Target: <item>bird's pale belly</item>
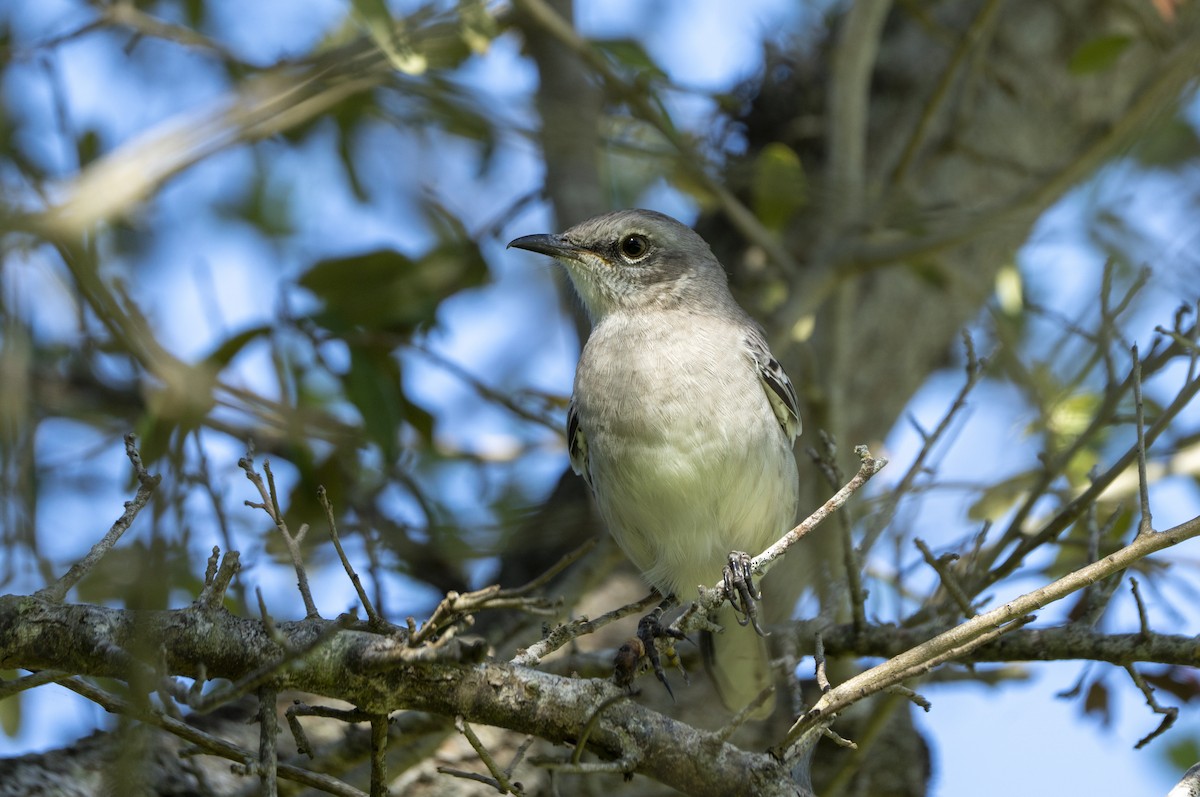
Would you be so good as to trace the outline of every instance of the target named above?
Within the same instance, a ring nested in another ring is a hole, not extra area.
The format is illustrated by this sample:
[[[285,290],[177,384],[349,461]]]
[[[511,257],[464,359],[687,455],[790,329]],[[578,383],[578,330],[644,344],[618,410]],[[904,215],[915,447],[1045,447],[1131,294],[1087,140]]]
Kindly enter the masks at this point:
[[[693,596],[696,584],[716,584],[730,551],[739,549],[756,555],[792,525],[797,498],[796,465],[772,416],[760,412],[761,428],[728,430],[720,417],[672,418],[663,429],[664,416],[653,417],[657,433],[647,434],[646,419],[627,416],[597,427],[591,434],[591,475],[598,503],[614,538],[654,585],[685,598]]]

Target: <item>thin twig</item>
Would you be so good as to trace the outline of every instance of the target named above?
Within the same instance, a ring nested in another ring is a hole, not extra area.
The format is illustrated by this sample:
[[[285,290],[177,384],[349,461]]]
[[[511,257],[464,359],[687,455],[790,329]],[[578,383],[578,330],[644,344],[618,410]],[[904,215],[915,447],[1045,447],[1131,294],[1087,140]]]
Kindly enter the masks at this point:
[[[929,669],[937,664],[966,654],[1009,630],[1024,624],[1031,613],[1084,587],[1121,570],[1154,553],[1200,535],[1200,516],[1168,530],[1139,536],[1127,546],[1094,563],[1073,572],[1047,585],[1016,598],[995,609],[975,617],[839,685],[823,696],[811,710],[797,721],[787,736],[790,742],[806,730],[862,698]]]
[[[1147,443],[1145,437],[1144,409],[1141,380],[1141,363],[1137,345],[1132,346],[1133,368],[1133,390],[1136,418],[1137,446],[1137,460],[1141,514],[1138,535],[1153,532],[1151,510],[1149,501],[1146,456]]]
[[[126,716],[146,724],[163,729],[209,753],[228,759],[244,767],[252,765],[255,760],[254,753],[203,731],[189,724],[172,718],[114,695],[96,687],[81,678],[74,677],[63,680],[62,685],[100,706],[110,713]],[[301,767],[281,763],[276,766],[279,777],[341,797],[369,797],[366,793],[332,777],[314,772]]]
[[[1143,695],[1147,704],[1154,713],[1163,715],[1163,719],[1158,727],[1135,744],[1135,749],[1140,749],[1168,730],[1175,722],[1179,713],[1179,708],[1172,706],[1162,706],[1154,696],[1154,690],[1137,671],[1133,665],[1126,665],[1124,668]]]
[[[964,383],[932,432],[927,433],[918,429],[923,439],[922,446],[915,459],[894,488],[890,489],[885,503],[872,519],[863,537],[861,549],[863,555],[870,551],[880,535],[893,519],[900,501],[911,493],[917,478],[925,469],[926,463],[934,448],[946,435],[952,422],[967,405],[967,398],[981,380],[986,370],[987,359],[977,357],[972,336],[965,329],[962,334],[966,362],[964,367],[966,378]]]
[[[837,527],[841,545],[843,567],[846,577],[847,597],[849,602],[852,622],[858,629],[866,626],[866,591],[863,586],[861,556],[854,543],[851,522],[846,513],[840,513],[837,519]],[[821,430],[820,437],[822,448],[820,453],[813,449],[808,449],[809,455],[826,479],[831,489],[836,490],[844,481],[842,472],[837,464],[837,445],[831,435]]]
[[[491,775],[490,779],[479,775],[471,778],[489,784],[502,794],[522,794],[521,790],[515,786],[510,779],[511,769],[506,770],[501,768],[470,725],[460,714],[455,717],[454,723],[455,727],[467,740]],[[439,766],[438,771],[447,774],[454,774],[460,776],[467,774],[448,770]]]
[[[154,490],[162,480],[160,475],[148,473],[143,464],[132,433],[127,433],[124,437],[126,455],[133,466],[139,485],[134,499],[125,503],[125,511],[112,525],[104,537],[93,546],[85,557],[76,563],[56,582],[35,593],[36,597],[55,602],[62,602],[69,591],[93,569],[99,562],[117,543],[149,501]]]
[[[958,559],[958,554],[947,554],[942,557],[935,557],[933,553],[925,541],[920,538],[914,538],[914,544],[921,552],[926,562],[933,568],[940,578],[943,587],[951,596],[964,616],[968,618],[975,616],[976,612],[969,599],[958,582],[956,577],[946,561]]]
[[[460,619],[478,610],[512,608],[536,614],[545,614],[553,611],[556,601],[542,597],[524,597],[502,589],[495,584],[469,593],[448,592],[429,617],[418,629],[413,618],[408,618],[411,631],[407,641],[408,646],[414,648],[429,642],[435,635],[443,635]]]
[[[277,797],[278,793],[277,771],[278,761],[277,743],[278,731],[277,703],[278,693],[275,688],[263,687],[258,691],[258,719],[260,727],[259,742],[259,751],[257,763],[261,797]]]
[[[248,453],[237,462],[245,473],[248,479],[259,492],[262,502],[244,501],[246,506],[263,510],[272,521],[279,532],[289,553],[297,576],[297,586],[304,602],[307,618],[318,618],[320,615],[311,594],[300,548],[300,543],[307,529],[306,525],[302,526],[297,534],[293,535],[288,528],[279,505],[275,481],[268,461],[264,461],[263,470],[267,477],[265,484],[262,476],[255,470],[252,455]]]
[[[1138,614],[1140,631],[1143,637],[1148,638],[1151,633],[1147,610],[1141,595],[1138,580],[1134,577],[1130,577],[1131,591],[1134,598]]]
[[[325,512],[330,531],[330,535],[337,554],[358,595],[360,601],[367,615],[368,621],[373,627],[379,627],[385,624],[383,617],[378,613],[362,585],[361,580],[346,556],[339,536],[332,506],[328,498],[327,492],[324,486],[320,485],[317,490],[318,500]]]
[[[581,618],[568,623],[558,625],[543,639],[518,652],[512,659],[512,663],[519,666],[533,666],[550,654],[577,638],[594,632],[615,621],[631,615],[641,613],[658,603],[663,597],[657,592],[652,592],[639,600],[608,612],[594,619]]]
[[[228,551],[219,561],[219,566],[214,567],[220,550],[214,545],[206,570],[205,579],[205,585],[197,599],[196,603],[211,611],[221,607],[227,590],[234,577],[240,570],[240,559],[238,551]]]
[[[58,681],[71,677],[68,673],[52,670],[42,670],[29,675],[8,680],[0,678],[0,701],[19,694],[27,690]]]

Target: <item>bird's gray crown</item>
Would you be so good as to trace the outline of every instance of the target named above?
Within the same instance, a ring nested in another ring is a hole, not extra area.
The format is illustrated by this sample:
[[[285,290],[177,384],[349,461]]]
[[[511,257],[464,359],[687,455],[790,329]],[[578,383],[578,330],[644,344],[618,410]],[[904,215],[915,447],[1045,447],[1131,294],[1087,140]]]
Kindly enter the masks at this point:
[[[615,311],[686,306],[697,311],[728,307],[732,300],[728,290],[725,272],[705,241],[691,229],[665,214],[649,210],[635,209],[608,213],[578,224],[560,235],[532,235],[514,239],[509,246],[549,255],[565,265],[575,287],[593,320],[598,320]]]

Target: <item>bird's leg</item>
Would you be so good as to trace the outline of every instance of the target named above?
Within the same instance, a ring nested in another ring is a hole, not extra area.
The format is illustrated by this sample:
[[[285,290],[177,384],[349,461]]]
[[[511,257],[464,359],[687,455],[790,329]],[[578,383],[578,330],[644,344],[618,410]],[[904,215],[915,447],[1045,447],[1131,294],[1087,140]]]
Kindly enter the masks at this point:
[[[754,584],[751,566],[751,556],[744,552],[734,551],[729,554],[727,566],[723,569],[724,587],[726,595],[735,612],[739,624],[743,626],[750,624],[761,637],[769,635],[758,624],[758,611],[756,603],[763,597]]]
[[[657,640],[665,639],[669,640],[667,654],[669,660],[673,659],[687,681],[688,677],[682,666],[681,661],[674,650],[673,641],[686,639],[686,635],[681,632],[665,626],[661,623],[661,617],[666,610],[677,604],[676,596],[670,595],[661,602],[658,607],[641,619],[638,625],[637,636],[644,646],[645,654],[653,669],[656,677],[666,688],[673,701],[674,699],[673,691],[666,677],[657,646]]]

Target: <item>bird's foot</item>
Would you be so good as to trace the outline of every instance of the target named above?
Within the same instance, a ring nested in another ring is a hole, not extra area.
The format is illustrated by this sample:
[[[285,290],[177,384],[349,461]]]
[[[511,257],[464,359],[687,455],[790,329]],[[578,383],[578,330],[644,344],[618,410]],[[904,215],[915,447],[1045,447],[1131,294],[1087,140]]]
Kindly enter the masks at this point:
[[[750,555],[744,552],[734,551],[729,554],[728,563],[723,571],[725,593],[736,614],[738,622],[741,626],[751,625],[760,636],[769,635],[759,626],[757,602],[762,599],[762,594],[754,585],[751,565],[752,559]]]
[[[674,695],[666,676],[663,661],[664,656],[668,665],[676,667],[683,675],[685,683],[690,683],[687,672],[683,668],[681,659],[675,649],[674,641],[687,639],[685,634],[662,624],[661,618],[666,609],[676,604],[673,596],[669,596],[654,610],[639,621],[636,638],[632,639],[618,651],[615,663],[614,676],[617,683],[628,688],[641,667],[643,656],[653,670],[657,679],[662,683],[674,701]],[[665,640],[663,653],[659,651],[659,640]]]

